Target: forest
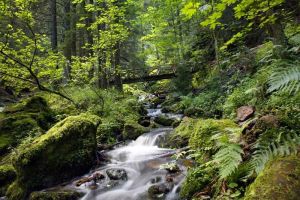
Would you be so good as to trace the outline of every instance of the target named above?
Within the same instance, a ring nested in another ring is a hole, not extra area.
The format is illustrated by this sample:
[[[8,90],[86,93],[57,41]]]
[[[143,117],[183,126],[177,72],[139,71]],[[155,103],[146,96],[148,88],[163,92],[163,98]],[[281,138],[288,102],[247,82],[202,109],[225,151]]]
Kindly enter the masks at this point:
[[[296,0],[0,0],[0,200],[222,200],[298,200],[300,195],[300,1]]]

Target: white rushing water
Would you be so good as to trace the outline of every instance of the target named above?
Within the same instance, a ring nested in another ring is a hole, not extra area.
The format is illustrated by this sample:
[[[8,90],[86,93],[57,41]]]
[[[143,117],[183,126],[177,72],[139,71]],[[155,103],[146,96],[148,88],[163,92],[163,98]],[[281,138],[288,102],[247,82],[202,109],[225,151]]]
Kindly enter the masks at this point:
[[[106,153],[112,162],[96,170],[87,176],[89,176],[96,171],[106,176],[105,179],[96,183],[92,182],[84,184],[79,187],[75,186],[76,181],[72,184],[71,188],[84,192],[85,196],[81,200],[141,200],[148,199],[148,189],[153,185],[159,185],[164,184],[170,186],[168,194],[165,194],[163,199],[168,200],[178,200],[178,190],[184,179],[184,174],[186,171],[186,167],[179,165],[179,166],[183,173],[175,175],[172,179],[172,182],[166,181],[167,171],[161,168],[161,165],[173,161],[170,157],[175,151],[175,150],[159,147],[159,144],[163,143],[166,135],[172,131],[172,128],[157,128],[141,136],[127,145],[119,147]],[[127,175],[127,179],[114,181],[109,178],[106,173],[108,169],[118,169],[125,170]],[[161,114],[161,109],[148,109],[148,116],[153,117]]]
[[[105,174],[106,169],[124,169],[127,173],[128,178],[127,181],[121,181],[117,186],[109,188],[100,185],[110,185],[109,178],[102,182],[98,183],[99,187],[93,190],[88,189],[87,185],[79,186],[83,191],[87,193],[81,200],[139,200],[147,198],[147,191],[151,185],[156,184],[164,183],[167,172],[166,170],[160,169],[160,165],[172,160],[167,156],[163,156],[169,154],[175,150],[157,147],[157,143],[167,134],[173,129],[170,128],[159,128],[152,131],[141,136],[136,140],[127,145],[108,152],[108,154],[111,158],[111,163],[98,170]],[[178,198],[177,190],[183,179],[183,175],[178,175],[177,181],[174,181],[174,185],[165,199],[172,200]],[[152,180],[158,180],[155,184]]]

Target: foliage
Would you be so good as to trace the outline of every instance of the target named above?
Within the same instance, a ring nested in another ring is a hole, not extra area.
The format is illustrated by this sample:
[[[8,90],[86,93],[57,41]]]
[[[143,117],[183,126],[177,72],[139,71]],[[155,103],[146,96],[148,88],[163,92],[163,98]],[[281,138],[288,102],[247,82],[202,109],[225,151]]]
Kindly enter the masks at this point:
[[[280,62],[276,64],[280,66],[280,68],[275,71],[269,79],[269,83],[270,87],[268,88],[268,92],[272,92],[277,90],[286,91],[290,93],[297,92],[300,90],[300,62],[298,61],[294,61],[290,63],[283,61]]]
[[[289,156],[289,155],[297,153],[300,143],[300,137],[295,133],[286,133],[288,134],[282,136],[279,140],[280,141],[275,141],[270,143],[266,143],[266,141],[261,141],[259,140],[254,147],[255,151],[253,154],[252,160],[250,162],[251,168],[258,174],[263,170],[268,161],[272,160],[276,157]]]
[[[225,179],[231,175],[238,167],[242,161],[242,157],[243,151],[240,145],[232,143],[226,143],[222,145],[218,151],[213,157],[213,158],[212,162],[217,164],[217,165],[219,169],[219,175],[221,179]]]

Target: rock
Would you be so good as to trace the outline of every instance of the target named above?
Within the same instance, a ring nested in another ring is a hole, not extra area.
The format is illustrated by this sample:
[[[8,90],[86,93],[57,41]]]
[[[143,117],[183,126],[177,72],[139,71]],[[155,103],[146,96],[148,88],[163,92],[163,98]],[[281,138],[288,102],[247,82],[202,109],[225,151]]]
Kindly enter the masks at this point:
[[[243,122],[250,118],[254,115],[255,111],[255,108],[251,106],[243,106],[237,109],[237,121],[239,122]]]
[[[168,186],[167,185],[162,183],[163,184],[154,185],[150,186],[150,188],[148,190],[148,197],[151,199],[164,199],[165,195],[170,192],[172,188]]]
[[[114,143],[116,142],[116,138],[118,138],[122,137],[122,128],[123,130],[122,124],[118,123],[106,123],[98,126],[96,135],[97,137],[97,142],[104,145],[107,144]]]
[[[150,117],[146,116],[142,117],[138,120],[138,122],[139,124],[145,127],[149,127],[151,124]]]
[[[145,133],[150,130],[149,129],[144,127],[137,123],[132,121],[127,121],[124,126],[123,133],[123,139],[126,140],[134,140],[144,133]]]
[[[80,199],[83,195],[84,194],[75,191],[69,190],[59,190],[57,191],[50,191],[34,192],[30,194],[29,200],[76,200]]]
[[[161,125],[166,126],[171,126],[176,120],[177,119],[169,118],[168,117],[163,115],[158,115],[160,116],[155,117],[154,122],[155,122]]]
[[[75,183],[77,187],[81,186],[81,185],[89,182],[94,181],[94,183],[99,182],[97,181],[105,179],[105,176],[100,172],[96,172],[91,175],[92,176],[82,178]]]
[[[172,127],[175,128],[179,126],[181,122],[181,120],[177,120],[172,123]]]
[[[123,169],[109,169],[105,171],[107,172],[106,173],[111,180],[124,180],[126,181],[128,177],[127,178],[127,174],[125,170]]]
[[[151,181],[152,184],[158,183],[162,181],[162,178],[158,176],[159,177],[152,178]]]
[[[196,118],[204,115],[204,113],[202,109],[200,108],[194,107],[190,107],[184,110],[184,115],[188,117],[192,117]]]
[[[96,159],[96,127],[92,121],[85,115],[84,116],[78,115],[80,116],[71,116],[58,123],[45,134],[35,139],[32,143],[25,146],[21,146],[18,150],[18,154],[14,159],[13,163],[18,175],[17,181],[8,188],[7,195],[10,200],[19,199],[17,200],[25,199],[28,194],[32,191],[54,186],[55,185],[71,179],[75,176],[85,173],[92,167]]]
[[[46,101],[40,97],[33,97],[24,102],[13,104],[5,108],[3,115],[0,116],[0,155],[7,153],[10,147],[16,147],[20,142],[24,138],[28,136],[28,134],[32,132],[37,133],[42,133],[48,129],[55,121],[54,114],[48,106]],[[36,106],[36,108],[33,107]]]
[[[264,170],[263,170],[247,190],[245,196],[244,200],[284,200],[298,200],[300,195],[300,178],[299,180],[300,174],[300,155],[294,156],[290,156],[283,158],[278,158],[268,163]]]
[[[264,130],[268,129],[277,128],[279,127],[279,120],[276,116],[269,114],[264,116],[263,116],[258,119],[256,123],[254,128],[257,129]]]
[[[171,174],[177,173],[181,171],[178,165],[177,164],[174,164],[170,165],[164,168],[164,169],[168,171],[168,173],[172,173]]]
[[[14,181],[16,177],[16,173],[14,167],[10,165],[3,165],[1,166],[0,167],[0,196],[4,196],[9,185],[10,184]]]

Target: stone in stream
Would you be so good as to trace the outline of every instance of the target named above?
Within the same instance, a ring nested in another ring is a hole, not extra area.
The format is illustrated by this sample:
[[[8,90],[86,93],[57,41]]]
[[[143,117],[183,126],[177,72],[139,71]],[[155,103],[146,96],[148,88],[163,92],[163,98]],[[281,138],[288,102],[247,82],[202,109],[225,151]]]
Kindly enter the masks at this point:
[[[155,117],[154,122],[155,122],[161,125],[166,126],[171,126],[176,120],[177,119],[166,117],[168,116],[162,115],[158,115],[160,116]]]
[[[164,183],[160,183],[162,184],[153,185],[149,187],[148,192],[148,196],[149,198],[154,200],[155,198],[155,200],[160,199],[164,199],[165,195],[171,191],[174,185],[172,184]]]
[[[57,190],[53,191],[46,191],[34,192],[30,194],[29,200],[77,200],[81,198],[84,194],[75,191],[69,190]]]
[[[106,173],[111,180],[124,180],[126,181],[128,177],[127,176],[127,172],[123,169],[110,169],[106,170]]]
[[[76,181],[76,183],[75,183],[77,187],[81,186],[81,185],[89,182],[94,181],[94,183],[95,183],[100,180],[102,180],[106,177],[100,172],[95,172],[95,173],[88,177],[81,178],[80,180]]]

